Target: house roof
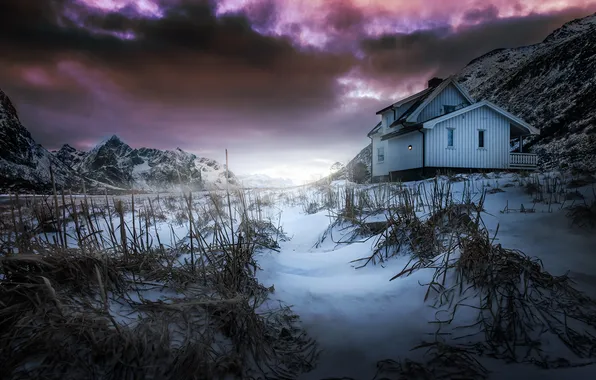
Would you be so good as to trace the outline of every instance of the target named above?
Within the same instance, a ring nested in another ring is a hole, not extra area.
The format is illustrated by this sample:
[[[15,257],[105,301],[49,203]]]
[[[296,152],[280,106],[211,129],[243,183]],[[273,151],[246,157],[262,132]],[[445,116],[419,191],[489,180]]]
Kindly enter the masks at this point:
[[[403,124],[409,117],[413,112],[417,110],[422,103],[433,93],[433,91],[429,91],[419,97],[400,117],[392,123],[389,127],[393,127],[397,125]]]
[[[484,100],[461,109],[435,118],[430,120],[425,121],[422,125],[425,129],[432,129],[437,124],[441,122],[482,107],[488,107],[507,118],[519,127],[524,129],[531,134],[540,134],[540,130],[527,123],[520,118],[512,114],[500,107],[486,100]]]
[[[379,122],[367,135],[369,137],[377,132],[381,129],[382,123],[383,122]]]
[[[420,92],[403,99],[377,112],[376,114],[380,114],[388,110],[400,106],[413,100],[417,101],[399,118],[409,122],[416,122],[414,120],[427,105],[450,84],[454,85],[467,100],[471,104],[475,103],[475,101],[463,87],[457,83],[453,75],[434,87],[430,87]],[[400,124],[399,120],[396,120],[392,125]]]
[[[406,134],[413,132],[418,131],[422,129],[422,124],[417,124],[419,125],[406,126],[397,130],[393,132],[388,133],[380,137],[382,141],[386,140]]]
[[[376,112],[377,115],[382,113],[386,111],[404,104],[416,99],[419,97],[431,92],[434,88],[435,87],[431,87],[419,92],[414,94],[398,101]]]

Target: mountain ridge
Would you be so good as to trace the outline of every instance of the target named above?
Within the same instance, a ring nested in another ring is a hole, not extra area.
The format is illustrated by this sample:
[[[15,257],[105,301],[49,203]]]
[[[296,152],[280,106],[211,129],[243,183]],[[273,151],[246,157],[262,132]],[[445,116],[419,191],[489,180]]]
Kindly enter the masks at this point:
[[[529,139],[527,146],[530,150],[540,155],[542,168],[548,169],[580,166],[596,170],[596,74],[596,29],[596,14],[570,21],[551,33],[541,42],[533,45],[490,52],[470,62],[457,76],[458,82],[467,88],[471,95],[478,100],[486,99],[515,114],[531,124],[541,129],[541,135]]]
[[[30,132],[23,126],[18,117],[16,109],[8,96],[0,88],[0,192],[24,191],[43,192],[47,193],[52,191],[52,180],[50,172],[54,174],[54,182],[59,189],[70,189],[78,192],[84,189],[91,192],[140,190],[149,192],[160,191],[197,190],[207,188],[223,188],[226,182],[226,167],[215,160],[188,153],[179,148],[172,150],[160,150],[152,148],[132,148],[115,135],[103,141],[87,152],[77,149],[65,143],[60,149],[51,152],[35,142]],[[237,179],[230,170],[230,184],[237,184]]]

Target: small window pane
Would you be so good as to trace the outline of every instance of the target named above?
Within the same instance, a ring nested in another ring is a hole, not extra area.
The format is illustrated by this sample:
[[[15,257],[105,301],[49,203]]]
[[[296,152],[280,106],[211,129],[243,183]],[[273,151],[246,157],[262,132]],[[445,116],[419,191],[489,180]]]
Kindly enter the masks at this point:
[[[448,145],[449,147],[453,147],[454,141],[454,130],[452,129],[448,129]]]
[[[444,110],[446,115],[447,114],[455,111],[456,107],[457,106],[451,105],[444,105]]]
[[[377,161],[379,162],[383,162],[384,160],[384,147],[379,147],[377,153],[378,151],[378,157]]]
[[[484,132],[486,131],[480,130],[478,136],[478,145],[480,148],[484,148],[485,147],[484,136]]]

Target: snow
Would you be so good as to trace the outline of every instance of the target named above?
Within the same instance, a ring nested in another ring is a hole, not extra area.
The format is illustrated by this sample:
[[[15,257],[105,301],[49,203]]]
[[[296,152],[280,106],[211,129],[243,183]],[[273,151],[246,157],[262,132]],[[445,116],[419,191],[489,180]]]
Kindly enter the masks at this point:
[[[268,175],[264,174],[260,174],[256,174],[244,175],[239,175],[237,176],[243,187],[248,188],[285,188],[295,186],[294,182],[290,179],[286,178],[282,178],[272,177]]]
[[[408,277],[388,281],[407,264],[409,256],[398,257],[381,266],[369,266],[356,270],[350,261],[369,256],[375,239],[359,243],[336,245],[329,240],[314,248],[320,237],[329,226],[327,211],[306,215],[297,208],[284,209],[282,220],[284,230],[292,239],[281,244],[281,253],[263,254],[259,261],[262,270],[258,278],[267,286],[275,285],[274,298],[292,306],[293,311],[299,315],[307,332],[317,340],[323,350],[319,364],[314,371],[303,375],[301,379],[339,378],[343,376],[358,379],[373,379],[377,362],[384,359],[413,358],[418,354],[409,350],[424,340],[433,340],[428,334],[435,330],[428,323],[434,319],[435,310],[423,302],[426,287],[420,285],[430,281],[431,270],[421,270]],[[504,188],[504,192],[486,195],[484,220],[493,235],[498,227],[497,242],[508,248],[515,248],[542,259],[547,270],[556,276],[569,272],[580,288],[596,297],[596,265],[592,255],[596,240],[593,234],[572,228],[562,209],[537,203],[535,213],[501,212],[509,202],[511,208],[524,204],[525,208],[533,208],[532,199],[518,186]],[[483,364],[495,373],[489,378],[504,378],[522,373],[529,379],[554,379],[564,377],[593,378],[593,366],[569,369],[545,371],[529,365],[505,365],[501,361],[483,359]],[[476,187],[514,185],[515,176],[506,175],[501,178],[477,179]],[[453,184],[453,195],[462,194],[464,182]],[[584,188],[583,191],[587,197],[592,189]]]
[[[263,216],[277,221],[281,214],[281,224],[289,240],[280,242],[280,252],[264,251],[259,253],[258,262],[261,269],[257,274],[259,281],[267,287],[274,286],[275,290],[266,306],[276,307],[281,302],[290,306],[300,318],[301,325],[317,342],[322,351],[318,364],[314,370],[301,376],[302,380],[349,377],[356,379],[373,379],[379,360],[404,358],[420,361],[422,352],[410,350],[423,341],[432,341],[435,327],[429,323],[437,319],[436,310],[423,300],[434,269],[422,269],[409,276],[388,281],[408,264],[410,256],[406,254],[392,258],[381,265],[370,265],[357,269],[363,263],[354,261],[370,255],[378,237],[358,239],[350,244],[342,243],[353,231],[345,225],[332,225],[336,217],[325,210],[306,215],[302,206],[281,200],[317,194],[316,188],[301,187],[281,190],[257,190],[261,196],[278,200],[272,205],[263,209]],[[596,262],[593,258],[596,241],[593,231],[585,231],[571,225],[565,214],[566,209],[573,201],[557,204],[536,203],[520,184],[520,176],[512,174],[490,174],[485,176],[475,175],[458,177],[463,181],[450,183],[454,199],[462,199],[465,188],[470,188],[476,202],[484,190],[499,188],[502,192],[487,194],[484,205],[483,220],[496,242],[507,248],[518,249],[527,254],[541,259],[547,271],[555,275],[569,274],[579,289],[596,299]],[[528,364],[506,364],[502,361],[480,358],[481,363],[492,372],[491,379],[523,376],[528,379],[556,379],[563,378],[592,379],[594,366],[545,371]],[[156,230],[164,247],[175,247],[188,235],[188,222],[173,223],[173,214],[148,229],[154,241]],[[110,310],[120,323],[134,323],[136,315],[121,305],[113,303]],[[357,185],[344,180],[332,182],[330,188],[338,194],[343,194],[342,187],[348,186],[373,192],[377,185]],[[577,189],[589,202],[595,194],[591,184]],[[142,295],[147,299],[158,300],[171,295],[149,290]],[[433,180],[403,184],[411,189],[433,185]],[[381,212],[369,216],[368,222],[385,221],[385,214]],[[533,213],[518,212],[522,205],[527,209],[535,209]],[[108,231],[108,222],[100,220],[100,228]],[[124,219],[129,226],[132,222],[131,215],[127,214]],[[472,317],[464,312],[459,316],[460,320]],[[113,225],[119,225],[119,218],[112,218]],[[448,179],[443,177],[438,184],[445,184]],[[140,196],[136,202],[140,206],[144,200]],[[55,234],[47,234],[50,241]],[[183,254],[179,260],[189,257]]]
[[[148,161],[147,160],[143,160],[145,161],[141,164],[135,165],[132,170],[132,172],[133,176],[150,171],[151,170],[151,166],[150,166]]]

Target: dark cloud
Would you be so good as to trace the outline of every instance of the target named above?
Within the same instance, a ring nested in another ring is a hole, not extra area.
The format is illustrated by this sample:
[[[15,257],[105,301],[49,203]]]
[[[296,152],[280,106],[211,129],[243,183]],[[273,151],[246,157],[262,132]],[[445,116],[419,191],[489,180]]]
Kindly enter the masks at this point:
[[[337,32],[349,33],[358,32],[362,32],[362,27],[365,21],[365,16],[362,9],[356,7],[349,1],[334,0],[327,3],[328,10],[329,10],[325,19],[330,28]]]
[[[0,14],[12,14],[0,20],[0,46],[17,62],[50,65],[69,58],[103,71],[133,96],[172,101],[179,105],[208,106],[225,105],[256,109],[260,112],[266,109],[311,107],[322,108],[332,106],[336,95],[335,77],[347,71],[351,64],[350,55],[302,52],[295,49],[287,38],[268,37],[255,32],[245,15],[237,14],[215,18],[212,3],[205,1],[180,1],[163,7],[164,18],[149,18],[127,13],[114,13],[92,12],[63,1],[50,2],[53,8],[42,2],[16,0],[3,3]],[[129,32],[137,37],[133,40],[123,40],[100,31]],[[76,11],[76,18],[67,25],[58,21],[64,18],[59,10]],[[25,19],[29,21],[21,24],[13,19]],[[265,13],[265,9],[256,9],[255,13]]]
[[[561,12],[545,15],[534,14],[524,17],[493,19],[474,25],[463,25],[457,28],[447,27],[416,31],[408,34],[402,33],[384,35],[377,38],[365,38],[360,43],[366,57],[361,67],[362,76],[384,78],[388,85],[393,85],[402,78],[412,77],[424,73],[428,73],[446,76],[457,72],[473,59],[497,48],[511,48],[540,42],[554,29],[572,19],[585,16],[588,12],[584,9],[571,8]],[[494,11],[490,7],[480,11],[467,12],[468,21],[486,17],[492,18]]]
[[[498,18],[499,12],[498,8],[493,4],[489,4],[487,7],[481,8],[472,9],[464,13],[463,17],[464,21],[471,23],[485,22],[494,20]]]
[[[252,25],[257,28],[266,30],[273,26],[278,20],[279,11],[276,4],[274,0],[263,0],[255,3],[251,3],[244,9],[244,13],[250,20]]]

